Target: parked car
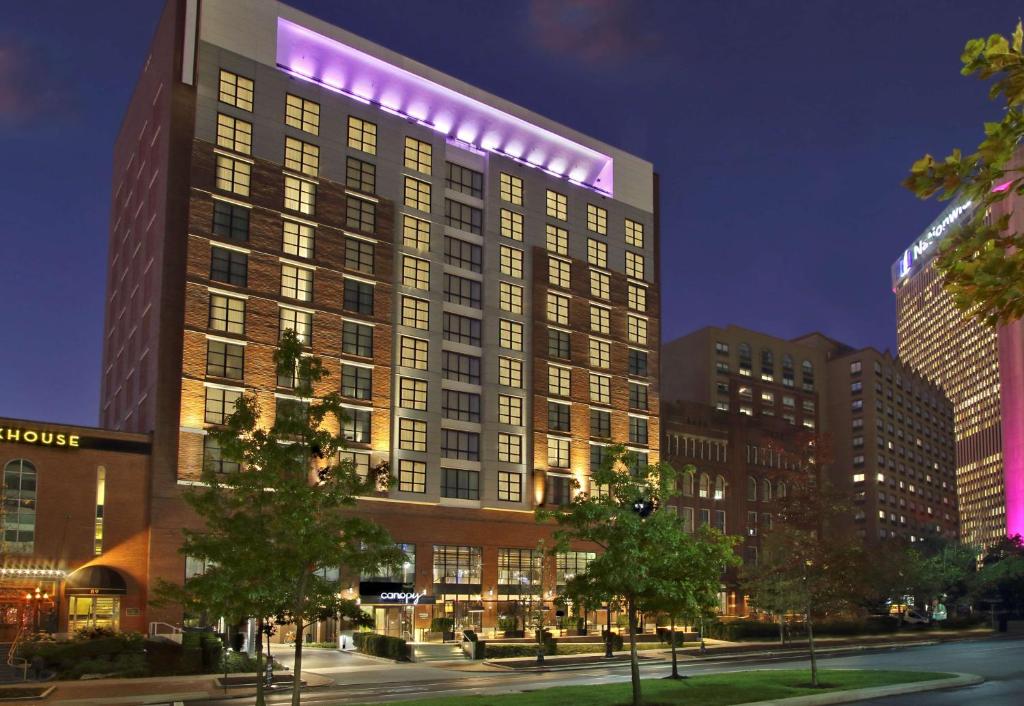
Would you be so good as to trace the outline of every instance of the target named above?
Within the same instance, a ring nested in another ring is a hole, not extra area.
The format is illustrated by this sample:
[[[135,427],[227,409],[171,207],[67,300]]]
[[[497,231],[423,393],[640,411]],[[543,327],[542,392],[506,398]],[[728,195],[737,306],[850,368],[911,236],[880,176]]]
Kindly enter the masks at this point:
[[[926,625],[930,623],[931,619],[926,613],[921,612],[914,608],[908,608],[903,615],[903,621],[908,624],[917,624]]]

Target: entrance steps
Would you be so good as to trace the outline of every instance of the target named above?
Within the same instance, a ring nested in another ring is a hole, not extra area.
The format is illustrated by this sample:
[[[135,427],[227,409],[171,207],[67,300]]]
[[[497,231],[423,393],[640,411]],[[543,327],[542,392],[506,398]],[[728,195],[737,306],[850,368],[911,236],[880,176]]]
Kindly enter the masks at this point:
[[[413,661],[419,663],[438,662],[463,661],[467,659],[459,643],[416,643],[412,645],[413,649]]]

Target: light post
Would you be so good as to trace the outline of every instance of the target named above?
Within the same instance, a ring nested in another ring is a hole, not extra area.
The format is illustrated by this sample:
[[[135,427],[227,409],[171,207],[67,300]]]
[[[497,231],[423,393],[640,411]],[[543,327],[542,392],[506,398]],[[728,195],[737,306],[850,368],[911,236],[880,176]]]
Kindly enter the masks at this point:
[[[606,614],[605,651],[605,658],[613,658],[611,632],[611,622],[610,618],[611,612],[611,600],[609,599],[606,603]]]
[[[27,606],[31,606],[32,616],[32,626],[33,632],[38,632],[39,628],[39,609],[41,601],[49,600],[49,594],[37,586],[33,592],[27,592],[25,597]]]

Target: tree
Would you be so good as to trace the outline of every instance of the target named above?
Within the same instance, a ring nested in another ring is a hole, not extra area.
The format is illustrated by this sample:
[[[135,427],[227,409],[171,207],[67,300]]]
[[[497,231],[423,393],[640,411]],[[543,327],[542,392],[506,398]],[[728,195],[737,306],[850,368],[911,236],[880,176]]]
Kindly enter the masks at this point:
[[[554,552],[567,550],[572,542],[586,542],[598,546],[601,551],[574,583],[573,592],[591,591],[592,600],[619,596],[625,605],[630,641],[630,656],[633,703],[638,706],[642,700],[636,642],[639,609],[660,596],[664,586],[665,563],[662,556],[686,541],[678,515],[664,509],[667,501],[677,494],[676,474],[668,464],[640,465],[636,456],[621,446],[612,446],[604,461],[591,477],[594,492],[577,494],[569,505],[553,510],[537,509],[538,521],[554,520],[558,527],[554,534]]]
[[[1004,324],[1024,316],[1024,235],[1009,226],[1012,213],[1007,198],[1024,195],[1024,175],[1019,157],[1013,157],[1024,135],[1024,57],[1021,52],[1024,32],[1019,21],[1010,39],[998,34],[968,41],[961,56],[963,76],[975,75],[982,80],[996,79],[989,91],[990,99],[1001,99],[1005,105],[1002,120],[984,124],[985,137],[975,152],[965,155],[957,148],[941,162],[928,154],[914,163],[903,185],[924,200],[938,193],[943,201],[956,196],[963,203],[970,202],[973,214],[949,235],[943,243],[936,264],[957,306],[990,325]]]
[[[990,547],[982,561],[982,566],[974,582],[973,593],[977,599],[992,604],[998,603],[1003,611],[1013,614],[1024,614],[1024,539],[1019,535],[1003,539]]]
[[[392,480],[385,464],[363,478],[349,461],[339,459],[345,443],[340,431],[345,417],[338,393],[322,393],[328,373],[318,357],[304,355],[294,331],[286,331],[274,356],[278,377],[292,381],[297,401],[286,404],[279,399],[272,427],[261,427],[262,411],[254,396],[242,395],[222,430],[211,432],[224,459],[238,465],[222,474],[210,467],[203,470],[202,483],[185,497],[206,524],[201,531],[186,531],[181,553],[206,561],[207,572],[175,588],[165,587],[165,593],[210,613],[262,619],[271,616],[295,626],[293,706],[299,705],[304,630],[312,623],[327,616],[343,616],[358,624],[360,611],[354,601],[340,598],[338,584],[327,578],[327,572],[340,568],[353,576],[381,567],[396,568],[406,559],[383,528],[350,512],[359,496],[387,488]],[[229,605],[239,591],[243,596],[242,607],[233,610]]]
[[[768,534],[763,541],[755,563],[744,567],[741,571],[740,581],[754,606],[766,612],[778,621],[780,644],[786,645],[786,614],[802,609],[803,603],[800,596],[798,580],[780,569],[788,568],[788,559],[789,548],[784,541],[784,534]]]

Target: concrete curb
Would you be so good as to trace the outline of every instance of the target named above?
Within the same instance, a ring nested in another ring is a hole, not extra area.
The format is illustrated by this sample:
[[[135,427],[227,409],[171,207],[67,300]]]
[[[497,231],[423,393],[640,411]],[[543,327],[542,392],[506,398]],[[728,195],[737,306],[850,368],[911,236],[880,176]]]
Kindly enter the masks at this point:
[[[744,706],[821,706],[857,702],[870,699],[978,685],[984,683],[985,679],[978,675],[963,673],[955,673],[956,677],[950,678],[852,690],[848,690],[780,699],[745,703]]]

